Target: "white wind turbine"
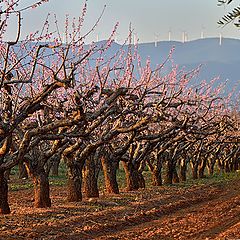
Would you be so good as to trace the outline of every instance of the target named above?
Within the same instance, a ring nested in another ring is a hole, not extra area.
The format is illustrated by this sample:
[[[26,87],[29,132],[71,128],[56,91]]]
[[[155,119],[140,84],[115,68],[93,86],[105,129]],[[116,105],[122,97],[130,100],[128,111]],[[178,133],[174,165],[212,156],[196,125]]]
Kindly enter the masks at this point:
[[[158,45],[158,43],[160,38],[160,34],[154,33],[154,38],[155,36],[154,41],[154,46],[157,47]]]
[[[170,29],[169,28],[168,35],[168,41],[171,41],[172,34],[172,30]]]
[[[223,45],[222,44],[222,42],[223,36],[222,38],[222,33],[220,33],[219,36],[219,46]]]
[[[186,41],[186,31],[182,31],[182,43],[185,43]]]
[[[185,32],[185,42],[188,42],[189,41],[189,37],[187,32]]]
[[[205,35],[204,37],[204,33],[205,27],[203,26],[202,25],[200,37],[202,39],[204,39]]]
[[[137,32],[134,32],[133,35],[133,44],[136,45],[137,45],[139,39],[137,35]]]
[[[200,34],[202,40],[203,38],[204,40],[204,33],[205,32],[201,31],[201,36]]]
[[[99,42],[99,33],[97,33],[96,38],[96,42]]]

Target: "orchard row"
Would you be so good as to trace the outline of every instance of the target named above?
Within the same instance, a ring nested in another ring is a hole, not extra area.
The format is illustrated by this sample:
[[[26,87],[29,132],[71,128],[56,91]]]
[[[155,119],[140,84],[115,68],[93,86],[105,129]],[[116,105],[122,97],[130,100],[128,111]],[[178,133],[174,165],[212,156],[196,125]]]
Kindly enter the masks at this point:
[[[28,176],[33,180],[35,192],[34,201],[35,207],[51,207],[48,174],[53,166],[57,167],[61,159],[66,164],[68,181],[68,201],[82,201],[82,179],[85,178],[85,190],[87,197],[99,197],[97,181],[99,171],[103,171],[107,193],[120,193],[116,174],[120,162],[122,162],[125,172],[128,190],[136,190],[145,186],[145,182],[142,172],[148,168],[152,172],[153,185],[160,186],[162,182],[162,168],[166,173],[164,182],[168,184],[186,180],[188,169],[191,169],[193,179],[205,177],[206,169],[211,176],[215,170],[228,172],[239,170],[239,147],[238,143],[239,119],[237,108],[231,104],[231,94],[223,98],[224,85],[216,85],[216,79],[209,83],[197,80],[200,68],[187,72],[173,63],[171,50],[165,62],[153,68],[150,61],[142,62],[137,50],[137,45],[131,44],[132,34],[131,27],[126,42],[128,48],[122,48],[110,57],[106,57],[113,44],[117,26],[114,27],[109,39],[103,42],[86,45],[85,41],[99,23],[100,17],[88,32],[82,32],[83,24],[86,13],[86,3],[78,20],[66,18],[65,37],[60,34],[57,19],[54,19],[55,30],[53,31],[49,14],[41,31],[29,34],[25,40],[20,40],[22,17],[26,11],[33,11],[47,1],[40,1],[30,6],[20,8],[19,1],[4,0],[0,16],[0,130],[0,213],[4,214],[9,212],[7,175],[12,168],[18,165],[23,169],[27,169]],[[5,37],[10,20],[17,18],[16,39],[12,41],[6,41]]]

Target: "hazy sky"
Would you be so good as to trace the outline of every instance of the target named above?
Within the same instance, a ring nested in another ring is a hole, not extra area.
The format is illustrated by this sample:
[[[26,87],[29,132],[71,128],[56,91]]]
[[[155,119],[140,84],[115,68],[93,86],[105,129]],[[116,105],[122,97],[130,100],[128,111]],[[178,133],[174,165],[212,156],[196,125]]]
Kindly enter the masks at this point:
[[[100,14],[105,4],[107,5],[104,15],[98,27],[95,32],[88,40],[96,40],[96,36],[99,35],[99,39],[106,39],[109,35],[116,21],[120,23],[118,30],[117,39],[121,41],[125,39],[127,35],[129,27],[129,23],[131,23],[141,43],[142,42],[151,42],[156,39],[161,40],[167,40],[169,29],[172,33],[171,36],[172,40],[181,40],[183,31],[186,31],[190,40],[200,38],[201,31],[204,31],[205,37],[219,36],[220,32],[226,37],[240,38],[240,31],[233,27],[232,25],[221,29],[216,23],[221,16],[232,8],[217,7],[217,0],[88,0],[88,8],[85,26],[86,29],[93,25],[95,21]],[[64,23],[65,14],[68,14],[72,17],[79,17],[84,0],[50,0],[48,3],[33,11],[26,12],[24,15],[23,33],[28,32],[40,27],[48,12],[57,14],[60,24]],[[33,0],[23,0],[22,2],[26,3],[34,2]],[[14,32],[15,27],[11,26],[10,32]]]

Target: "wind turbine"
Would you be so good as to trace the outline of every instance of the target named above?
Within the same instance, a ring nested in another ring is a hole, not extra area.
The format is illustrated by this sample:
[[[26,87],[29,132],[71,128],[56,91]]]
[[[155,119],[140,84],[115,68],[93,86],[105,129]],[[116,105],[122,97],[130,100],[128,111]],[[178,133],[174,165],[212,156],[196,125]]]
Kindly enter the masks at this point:
[[[188,42],[189,40],[188,34],[189,33],[185,32],[185,42]]]
[[[133,35],[133,44],[136,45],[137,44],[139,39],[138,40],[137,33],[138,32],[134,32]]]
[[[182,43],[185,43],[186,39],[186,31],[182,31]]]
[[[184,43],[188,41],[189,39],[188,38],[188,34],[186,30],[182,30],[182,43]]]
[[[222,34],[221,32],[219,35],[219,46],[223,45],[222,44],[222,37],[223,39]]]
[[[99,42],[99,32],[96,36],[96,42]]]
[[[171,41],[171,37],[172,33],[171,29],[169,29],[168,34],[168,41]]]
[[[155,38],[154,45],[156,48],[158,46],[158,42],[159,40],[160,34],[154,33]]]
[[[204,39],[205,35],[204,37],[204,33],[205,27],[203,25],[201,29],[201,34],[200,35],[201,39]]]

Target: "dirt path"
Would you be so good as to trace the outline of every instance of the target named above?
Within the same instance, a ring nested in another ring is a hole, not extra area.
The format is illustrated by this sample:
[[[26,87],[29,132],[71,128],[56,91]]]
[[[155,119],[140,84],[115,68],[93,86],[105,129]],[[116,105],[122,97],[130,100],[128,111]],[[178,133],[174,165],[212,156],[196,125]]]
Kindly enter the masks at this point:
[[[30,200],[32,196],[32,189],[10,192],[10,198],[11,206],[13,213],[5,216],[0,216],[0,239],[8,240],[17,239],[65,239],[69,240],[80,239],[97,239],[101,240],[110,239],[187,239],[240,239],[240,180],[222,185],[199,185],[188,187],[181,186],[163,187],[157,187],[118,195],[106,196],[102,195],[100,199],[85,200],[80,203],[66,203],[65,196],[66,189],[63,187],[54,187],[51,192],[53,204],[53,207],[49,209],[32,209],[32,203]]]
[[[167,212],[161,216],[161,214],[157,220],[151,220],[141,224],[138,224],[125,230],[118,232],[117,231],[113,234],[107,234],[103,237],[97,238],[98,239],[236,239],[240,238],[240,194],[239,185],[230,189],[224,189],[225,192],[217,193],[212,199],[201,202],[192,202],[186,207],[181,208],[180,210]]]

